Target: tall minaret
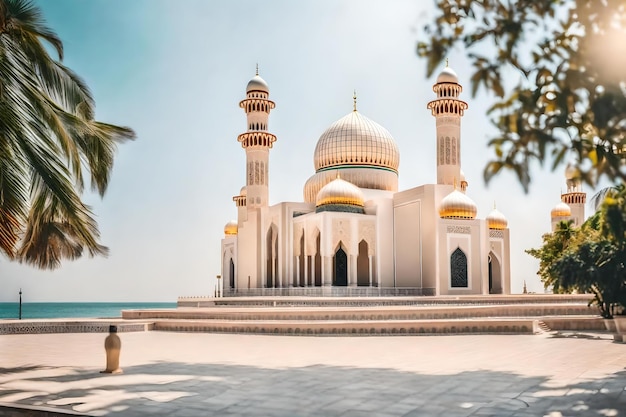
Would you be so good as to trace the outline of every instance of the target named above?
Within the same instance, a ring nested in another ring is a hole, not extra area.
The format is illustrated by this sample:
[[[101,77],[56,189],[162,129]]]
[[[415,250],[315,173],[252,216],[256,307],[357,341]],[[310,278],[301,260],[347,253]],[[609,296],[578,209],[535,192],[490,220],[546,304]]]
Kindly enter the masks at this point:
[[[446,66],[437,78],[437,82],[432,87],[438,98],[428,103],[427,107],[436,118],[437,144],[437,184],[453,185],[461,179],[460,140],[460,123],[464,112],[468,107],[467,103],[458,99],[463,87],[458,82],[458,78],[455,72],[447,66],[447,61]]]
[[[567,204],[571,209],[571,218],[574,222],[573,225],[577,227],[582,225],[585,219],[585,214],[586,194],[582,189],[582,182],[578,175],[577,169],[572,165],[568,165],[565,172],[567,191],[566,193],[561,195],[561,201]]]
[[[258,64],[256,74],[247,84],[246,93],[246,98],[239,103],[240,107],[244,109],[247,115],[247,132],[239,135],[238,140],[246,151],[246,205],[249,210],[268,206],[268,191],[269,151],[277,137],[267,131],[269,113],[275,107],[275,103],[269,99],[269,88],[267,84],[258,74]]]

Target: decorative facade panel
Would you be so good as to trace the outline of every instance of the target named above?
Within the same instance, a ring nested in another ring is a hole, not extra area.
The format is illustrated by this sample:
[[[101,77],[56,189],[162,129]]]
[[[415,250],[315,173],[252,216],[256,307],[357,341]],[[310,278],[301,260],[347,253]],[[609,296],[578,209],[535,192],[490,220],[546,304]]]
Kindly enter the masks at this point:
[[[471,227],[467,226],[454,226],[450,225],[448,226],[447,227],[447,233],[471,234]]]

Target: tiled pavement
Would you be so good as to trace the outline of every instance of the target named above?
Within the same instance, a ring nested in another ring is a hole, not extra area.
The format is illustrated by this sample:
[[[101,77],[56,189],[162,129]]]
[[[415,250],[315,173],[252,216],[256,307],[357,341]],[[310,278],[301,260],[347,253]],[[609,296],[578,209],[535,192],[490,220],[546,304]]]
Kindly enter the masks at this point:
[[[568,333],[534,335],[410,336],[384,337],[310,337],[188,333],[140,332],[119,334],[123,342],[121,360],[124,373],[120,375],[104,375],[97,372],[104,368],[104,334],[53,334],[0,336],[0,402],[61,408],[96,415],[121,416],[340,416],[344,417],[383,416],[626,416],[626,344],[614,343],[608,334]]]

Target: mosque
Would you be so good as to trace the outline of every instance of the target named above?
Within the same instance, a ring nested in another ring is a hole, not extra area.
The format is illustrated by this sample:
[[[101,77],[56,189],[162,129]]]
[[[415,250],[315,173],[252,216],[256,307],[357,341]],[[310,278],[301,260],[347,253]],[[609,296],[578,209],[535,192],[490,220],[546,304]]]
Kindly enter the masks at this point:
[[[275,104],[269,97],[269,86],[257,73],[247,84],[246,95],[239,105],[247,114],[247,130],[236,138],[246,152],[246,184],[233,199],[237,208],[237,220],[226,223],[221,245],[222,275],[225,295],[253,293],[263,288],[278,294],[304,294],[327,293],[366,294],[375,290],[403,290],[402,294],[443,295],[510,294],[510,238],[507,220],[495,207],[485,219],[477,219],[477,206],[466,193],[468,184],[461,169],[461,120],[468,105],[459,98],[462,88],[454,71],[447,66],[438,76],[433,88],[436,97],[425,106],[435,118],[436,132],[437,183],[421,185],[398,191],[399,150],[391,134],[382,126],[358,112],[355,103],[352,111],[332,124],[319,138],[313,156],[315,172],[304,184],[303,202],[283,202],[269,206],[269,153],[277,137],[268,130],[268,117]]]

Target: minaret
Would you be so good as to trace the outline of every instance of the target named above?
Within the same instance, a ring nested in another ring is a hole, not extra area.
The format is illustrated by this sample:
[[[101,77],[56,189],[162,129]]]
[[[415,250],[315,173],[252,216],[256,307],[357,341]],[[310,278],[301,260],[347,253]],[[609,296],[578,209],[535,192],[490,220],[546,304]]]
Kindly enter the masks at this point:
[[[427,107],[436,118],[437,144],[437,184],[443,184],[452,185],[461,177],[460,142],[460,128],[461,118],[468,107],[467,103],[458,99],[463,87],[458,82],[458,78],[455,72],[447,66],[446,60],[446,66],[437,78],[437,82],[432,87],[438,98],[428,103]]]
[[[566,193],[561,195],[561,201],[567,204],[571,209],[571,220],[573,220],[573,226],[577,227],[582,225],[585,219],[585,215],[586,193],[582,191],[582,184],[581,180],[578,176],[578,171],[574,166],[568,165],[565,172],[567,191]]]
[[[246,98],[238,104],[247,113],[247,132],[240,134],[237,139],[246,151],[246,194],[245,203],[249,210],[268,206],[269,151],[277,137],[267,131],[269,113],[275,107],[275,103],[269,99],[269,88],[267,84],[258,74],[258,64],[256,74],[247,84],[246,93]]]

